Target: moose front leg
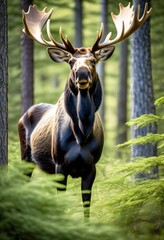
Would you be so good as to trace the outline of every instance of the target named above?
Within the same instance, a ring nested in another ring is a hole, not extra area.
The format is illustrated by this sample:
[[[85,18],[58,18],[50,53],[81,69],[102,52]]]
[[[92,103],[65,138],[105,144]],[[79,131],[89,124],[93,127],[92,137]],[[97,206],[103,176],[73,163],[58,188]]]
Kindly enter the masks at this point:
[[[91,171],[83,176],[82,177],[81,188],[82,192],[82,196],[84,211],[84,216],[85,220],[89,219],[90,215],[90,207],[91,195],[91,191],[92,187],[95,177],[96,173],[96,169],[95,165],[93,165]]]
[[[56,181],[63,186],[61,188],[60,186],[56,188],[58,189],[56,190],[62,191],[66,190],[67,184],[67,178],[68,176],[64,168],[60,165],[56,164],[55,171],[56,174],[62,174],[63,175],[63,179],[61,180]]]

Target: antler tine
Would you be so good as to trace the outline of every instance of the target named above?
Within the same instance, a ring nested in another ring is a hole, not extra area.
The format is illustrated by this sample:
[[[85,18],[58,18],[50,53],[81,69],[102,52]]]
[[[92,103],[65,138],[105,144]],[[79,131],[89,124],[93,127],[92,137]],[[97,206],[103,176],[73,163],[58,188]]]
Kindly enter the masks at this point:
[[[100,49],[113,45],[127,38],[128,37],[142,25],[151,14],[152,10],[152,8],[151,7],[148,11],[148,3],[145,4],[143,15],[140,18],[140,5],[138,5],[137,11],[136,9],[135,11],[133,6],[130,7],[130,2],[125,8],[120,2],[119,7],[120,11],[118,15],[111,13],[111,16],[117,31],[117,35],[116,36],[112,41],[111,36],[111,32],[108,34],[103,43],[100,43],[100,39],[97,37],[96,41],[92,47],[91,49],[93,52]]]
[[[28,12],[25,13],[24,11],[22,12],[23,16],[23,20],[24,26],[23,32],[24,32],[33,39],[40,43],[41,44],[50,47],[57,47],[61,49],[65,50],[71,53],[74,53],[76,50],[68,39],[65,40],[62,34],[61,29],[59,33],[61,39],[63,43],[60,43],[55,40],[52,36],[51,32],[50,31],[50,18],[53,10],[52,9],[48,12],[46,14],[46,8],[45,8],[41,11],[38,10],[36,6],[37,5],[30,5],[29,8]],[[48,41],[43,38],[42,31],[46,23],[47,25],[47,34],[50,41]]]
[[[59,34],[62,41],[67,48],[68,50],[69,48],[69,52],[74,53],[76,50],[72,45],[69,39],[66,37],[66,40],[64,37],[62,32],[62,28],[60,26]]]
[[[52,36],[51,32],[50,31],[50,18],[49,21],[47,23],[47,33],[52,42],[56,45],[54,46],[61,48],[61,49],[69,51],[70,53],[74,53],[76,50],[72,45],[68,38],[65,39],[62,32],[62,28],[60,26],[59,30],[59,34],[60,38],[61,39],[63,43],[60,43],[55,40]]]
[[[139,16],[140,12],[140,5],[138,5],[138,20],[140,21],[144,21],[144,18],[146,20],[151,14],[152,8],[150,8],[149,12],[148,9],[148,3],[146,3],[145,6],[143,15],[139,20],[140,14]]]
[[[92,47],[92,51],[94,51],[99,47],[99,43],[102,37],[104,30],[104,26],[102,22],[100,28],[100,29],[98,33],[97,38],[93,46]]]
[[[23,17],[23,21],[24,25],[23,32],[27,34],[30,37],[43,45],[50,46],[54,46],[53,42],[49,41],[47,41],[43,38],[42,31],[42,30],[45,25],[47,21],[50,17],[52,13],[52,9],[47,13],[46,14],[46,9],[45,7],[42,11],[38,11],[37,6],[35,5],[30,5],[29,8],[28,12],[22,12]]]
[[[59,35],[63,43],[60,43],[55,40],[52,35],[50,31],[50,19],[48,19],[47,24],[47,34],[49,38],[51,41],[52,42],[53,42],[55,47],[62,48],[60,49],[66,50],[66,43],[64,37],[63,38],[61,27],[59,29]]]

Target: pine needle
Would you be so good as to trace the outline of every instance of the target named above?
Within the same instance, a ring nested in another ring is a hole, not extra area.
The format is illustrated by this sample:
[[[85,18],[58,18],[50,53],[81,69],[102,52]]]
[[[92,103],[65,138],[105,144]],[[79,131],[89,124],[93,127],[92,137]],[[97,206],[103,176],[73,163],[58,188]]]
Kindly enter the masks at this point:
[[[117,149],[123,148],[126,147],[130,147],[137,144],[141,144],[143,145],[148,143],[155,144],[159,142],[164,140],[164,134],[155,134],[149,133],[145,136],[139,136],[136,138],[130,140],[122,144],[120,144],[114,147]]]

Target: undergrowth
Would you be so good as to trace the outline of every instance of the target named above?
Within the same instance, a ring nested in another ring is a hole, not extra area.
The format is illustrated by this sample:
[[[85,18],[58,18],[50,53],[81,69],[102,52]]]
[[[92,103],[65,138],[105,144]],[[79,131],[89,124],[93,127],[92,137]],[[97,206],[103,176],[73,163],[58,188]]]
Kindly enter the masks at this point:
[[[164,236],[164,176],[163,172],[164,168],[164,153],[163,149],[164,141],[164,133],[152,134],[149,133],[145,136],[140,136],[125,143],[119,145],[115,148],[125,148],[130,147],[135,144],[144,144],[149,143],[153,144],[156,143],[158,148],[158,156],[146,157],[139,157],[132,159],[133,161],[123,165],[118,166],[109,171],[110,179],[106,181],[107,186],[109,186],[110,191],[115,190],[111,193],[115,196],[106,205],[111,208],[111,212],[114,222],[122,222],[122,226],[128,227],[129,230],[138,236],[144,236],[144,239],[162,239],[162,236]],[[150,114],[145,114],[138,118],[132,120],[127,123],[127,126],[144,127],[148,124],[163,124],[164,120],[164,116],[158,116]],[[158,172],[157,176],[152,176],[145,180],[141,179],[136,179],[137,174],[142,173],[149,173],[154,168],[158,168]],[[164,103],[164,96],[155,102],[156,105],[160,105]]]
[[[154,143],[158,143],[158,156],[154,156],[146,158],[142,157],[135,159],[131,162],[121,163],[121,160],[117,160],[117,164],[112,168],[107,161],[105,169],[97,182],[97,199],[93,201],[91,209],[91,218],[90,223],[84,222],[83,217],[79,212],[83,212],[82,206],[79,203],[75,204],[75,199],[79,193],[76,186],[72,191],[57,193],[57,181],[60,176],[54,176],[40,173],[30,179],[26,174],[30,171],[31,165],[24,163],[19,163],[19,161],[13,161],[9,163],[8,169],[1,169],[0,180],[0,239],[3,240],[29,240],[50,240],[48,239],[67,240],[77,239],[94,240],[98,239],[107,240],[113,239],[122,240],[132,239],[151,240],[157,239],[162,240],[164,236],[164,176],[163,172],[164,166],[164,156],[163,147],[164,137],[162,133],[150,134],[146,136],[131,140],[124,144],[116,146],[123,149],[136,144],[144,144],[148,142]],[[136,125],[136,127],[141,127],[147,124],[153,124],[154,120],[156,124],[164,122],[163,116],[145,115],[130,122],[128,125]],[[137,180],[134,176],[141,172],[149,172],[154,166],[158,166],[158,177],[153,179]],[[19,153],[18,146],[14,144],[13,148],[14,154],[9,158],[16,157]],[[160,105],[164,102],[160,98]]]

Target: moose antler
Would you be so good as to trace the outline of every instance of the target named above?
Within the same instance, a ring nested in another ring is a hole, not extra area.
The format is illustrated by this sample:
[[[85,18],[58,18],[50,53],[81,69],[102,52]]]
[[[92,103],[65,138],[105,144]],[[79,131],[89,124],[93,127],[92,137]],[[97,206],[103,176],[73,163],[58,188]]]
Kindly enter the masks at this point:
[[[68,38],[65,39],[63,36],[61,28],[60,27],[59,33],[62,43],[57,42],[52,36],[50,30],[50,18],[52,13],[52,9],[48,12],[46,14],[46,8],[45,8],[41,11],[38,10],[36,6],[37,5],[30,5],[29,8],[28,12],[22,12],[23,18],[24,27],[23,32],[24,32],[33,39],[40,43],[41,44],[50,47],[57,47],[61,49],[65,50],[71,53],[74,53],[76,50],[72,45]],[[47,25],[47,33],[49,40],[50,41],[45,40],[43,37],[42,31],[45,25],[46,23]]]
[[[114,15],[112,11],[111,15],[117,31],[117,33],[116,37],[112,40],[110,39],[112,34],[112,32],[109,33],[106,37],[104,41],[105,42],[100,43],[100,41],[102,37],[104,29],[103,24],[101,24],[100,30],[98,33],[97,39],[96,40],[91,49],[92,51],[93,52],[100,49],[104,48],[108,46],[113,45],[125,39],[129,36],[141,26],[151,14],[152,10],[152,8],[151,7],[148,11],[148,3],[145,4],[144,12],[141,18],[140,15],[140,5],[138,5],[138,9],[134,11],[134,6],[130,7],[130,3],[125,7],[120,3],[119,5],[120,11],[118,15]]]
[[[104,30],[103,24],[101,24],[100,30],[97,37],[96,41],[90,49],[93,53],[95,51],[117,43],[125,39],[129,36],[141,26],[151,14],[153,8],[148,9],[148,4],[146,3],[142,17],[140,17],[140,5],[138,5],[138,9],[136,11],[132,5],[130,8],[130,3],[125,7],[120,3],[119,5],[120,11],[118,15],[114,15],[112,11],[111,15],[117,31],[116,37],[112,40],[110,39],[113,32],[109,32],[104,41],[100,43]],[[60,27],[59,33],[62,43],[57,42],[52,36],[50,29],[50,18],[52,13],[52,9],[46,13],[46,7],[40,12],[35,5],[30,5],[28,12],[22,12],[23,16],[24,29],[22,30],[30,37],[43,45],[50,47],[57,47],[71,53],[75,53],[77,49],[73,47],[71,43],[68,38],[64,38]],[[47,23],[47,33],[49,40],[43,38],[42,30]]]

